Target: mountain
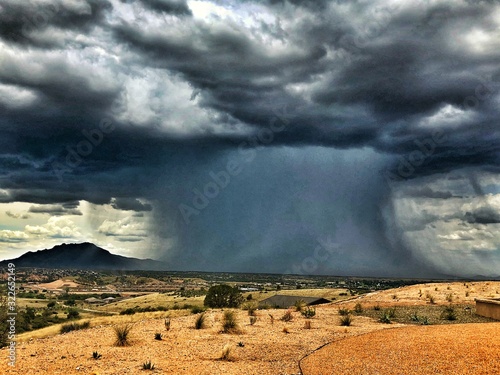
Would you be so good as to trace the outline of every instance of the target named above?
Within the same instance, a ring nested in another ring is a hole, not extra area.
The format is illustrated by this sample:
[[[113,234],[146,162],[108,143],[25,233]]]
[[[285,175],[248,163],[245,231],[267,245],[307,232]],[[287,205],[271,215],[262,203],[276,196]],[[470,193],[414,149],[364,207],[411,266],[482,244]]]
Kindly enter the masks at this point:
[[[52,248],[41,250],[28,252],[17,258],[0,262],[0,267],[7,267],[8,262],[15,264],[16,268],[23,267],[49,268],[66,269],[84,269],[107,270],[167,270],[166,263],[161,262],[150,259],[142,259],[127,257],[116,255],[91,243],[67,244],[63,243]]]

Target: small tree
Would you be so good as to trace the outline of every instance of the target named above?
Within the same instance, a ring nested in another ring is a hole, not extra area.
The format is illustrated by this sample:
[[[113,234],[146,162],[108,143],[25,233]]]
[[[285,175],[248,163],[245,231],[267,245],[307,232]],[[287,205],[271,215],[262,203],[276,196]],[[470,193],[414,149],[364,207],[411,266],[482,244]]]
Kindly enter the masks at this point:
[[[230,307],[234,308],[239,307],[243,300],[243,296],[237,287],[232,287],[225,284],[210,287],[208,291],[204,301],[204,305],[210,307],[215,308]]]

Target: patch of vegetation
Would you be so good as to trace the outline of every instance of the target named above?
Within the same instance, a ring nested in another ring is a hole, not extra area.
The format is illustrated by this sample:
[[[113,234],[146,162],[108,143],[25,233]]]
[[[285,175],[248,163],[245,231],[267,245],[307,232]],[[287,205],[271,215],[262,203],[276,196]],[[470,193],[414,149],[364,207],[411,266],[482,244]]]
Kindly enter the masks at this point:
[[[380,305],[378,304],[374,306],[373,309],[375,311],[380,311],[381,309]]]
[[[166,330],[169,331],[171,327],[171,320],[170,318],[166,318],[164,322]]]
[[[73,322],[71,323],[65,324],[61,326],[60,331],[61,334],[77,330],[86,329],[90,327],[90,322],[88,321],[84,321],[86,322],[78,323]]]
[[[348,315],[351,313],[349,309],[345,308],[340,308],[338,311],[339,315],[343,316],[347,316]]]
[[[287,310],[284,314],[280,319],[280,320],[285,322],[289,322],[294,319],[293,318],[292,312],[291,310]]]
[[[124,325],[122,325],[113,327],[115,335],[115,346],[117,346],[121,347],[130,345],[129,339],[129,335],[133,325],[127,324]]]
[[[289,332],[289,331],[288,327],[285,326],[282,331],[283,333],[288,334]]]
[[[354,308],[354,312],[357,314],[361,314],[363,312],[363,308],[361,303],[357,302]]]
[[[307,318],[313,318],[316,314],[316,310],[313,308],[308,306],[307,308],[302,311],[301,312],[302,315]]]
[[[445,307],[441,315],[441,318],[447,320],[452,321],[457,320],[457,315],[454,308],[452,306],[449,306]]]
[[[228,311],[224,311],[222,322],[222,331],[225,333],[237,333],[239,330],[235,312],[231,310],[226,310]]]
[[[196,314],[203,313],[205,310],[205,308],[198,306],[194,306],[191,308],[191,312],[192,314]]]
[[[306,307],[306,305],[305,301],[301,299],[302,300],[297,300],[294,305],[295,309],[295,311],[300,312]]]
[[[226,284],[221,284],[210,287],[207,293],[204,301],[204,305],[209,307],[216,308],[221,308],[225,307],[236,308],[240,306],[243,301],[243,297],[241,293],[237,287],[232,287]]]
[[[148,361],[144,363],[143,364],[143,370],[153,370],[155,367],[154,363],[153,365],[150,359],[149,361]]]
[[[99,351],[93,351],[92,358],[93,356],[93,359],[97,360],[101,358],[103,356],[99,353],[97,352]]]
[[[232,348],[230,344],[227,344],[223,347],[220,359],[222,360],[229,361],[230,359],[231,350]]]
[[[160,333],[155,333],[155,335],[154,339],[157,340],[161,341],[162,339],[162,334]]]
[[[350,326],[352,323],[352,316],[349,314],[348,314],[340,317],[340,325],[343,326]]]
[[[250,326],[251,324],[252,326],[256,323],[257,319],[257,316],[250,316],[249,318],[250,322]]]
[[[304,325],[304,329],[311,329],[311,322],[310,320],[306,320]]]
[[[78,318],[80,314],[79,314],[78,310],[74,309],[69,309],[67,312],[67,318],[68,320],[72,319],[76,319]]]
[[[197,317],[195,321],[195,329],[202,329],[205,327],[206,317],[204,312],[197,316]]]

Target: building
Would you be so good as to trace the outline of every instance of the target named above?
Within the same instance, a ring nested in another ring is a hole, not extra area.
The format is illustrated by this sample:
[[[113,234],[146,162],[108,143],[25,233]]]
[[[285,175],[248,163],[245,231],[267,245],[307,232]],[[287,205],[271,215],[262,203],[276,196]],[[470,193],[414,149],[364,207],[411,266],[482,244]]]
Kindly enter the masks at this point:
[[[308,306],[323,304],[331,302],[331,301],[324,298],[318,297],[313,297],[282,295],[278,295],[278,294],[260,301],[259,307],[268,306],[275,308],[286,308],[294,306],[298,301],[302,301]]]
[[[476,314],[486,317],[495,319],[500,321],[500,299],[476,299]]]

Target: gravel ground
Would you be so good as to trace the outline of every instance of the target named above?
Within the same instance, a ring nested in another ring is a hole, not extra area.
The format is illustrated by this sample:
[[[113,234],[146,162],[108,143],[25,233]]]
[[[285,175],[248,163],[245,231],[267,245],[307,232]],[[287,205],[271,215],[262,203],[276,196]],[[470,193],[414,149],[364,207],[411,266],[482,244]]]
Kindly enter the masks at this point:
[[[368,334],[337,341],[322,348],[301,361],[301,367],[304,375],[328,375],[332,374],[367,375],[375,374],[386,375],[410,375],[414,374],[425,375],[431,374],[462,375],[485,375],[500,374],[500,323],[486,323],[482,324],[466,324],[431,326],[415,326],[372,332]]]

